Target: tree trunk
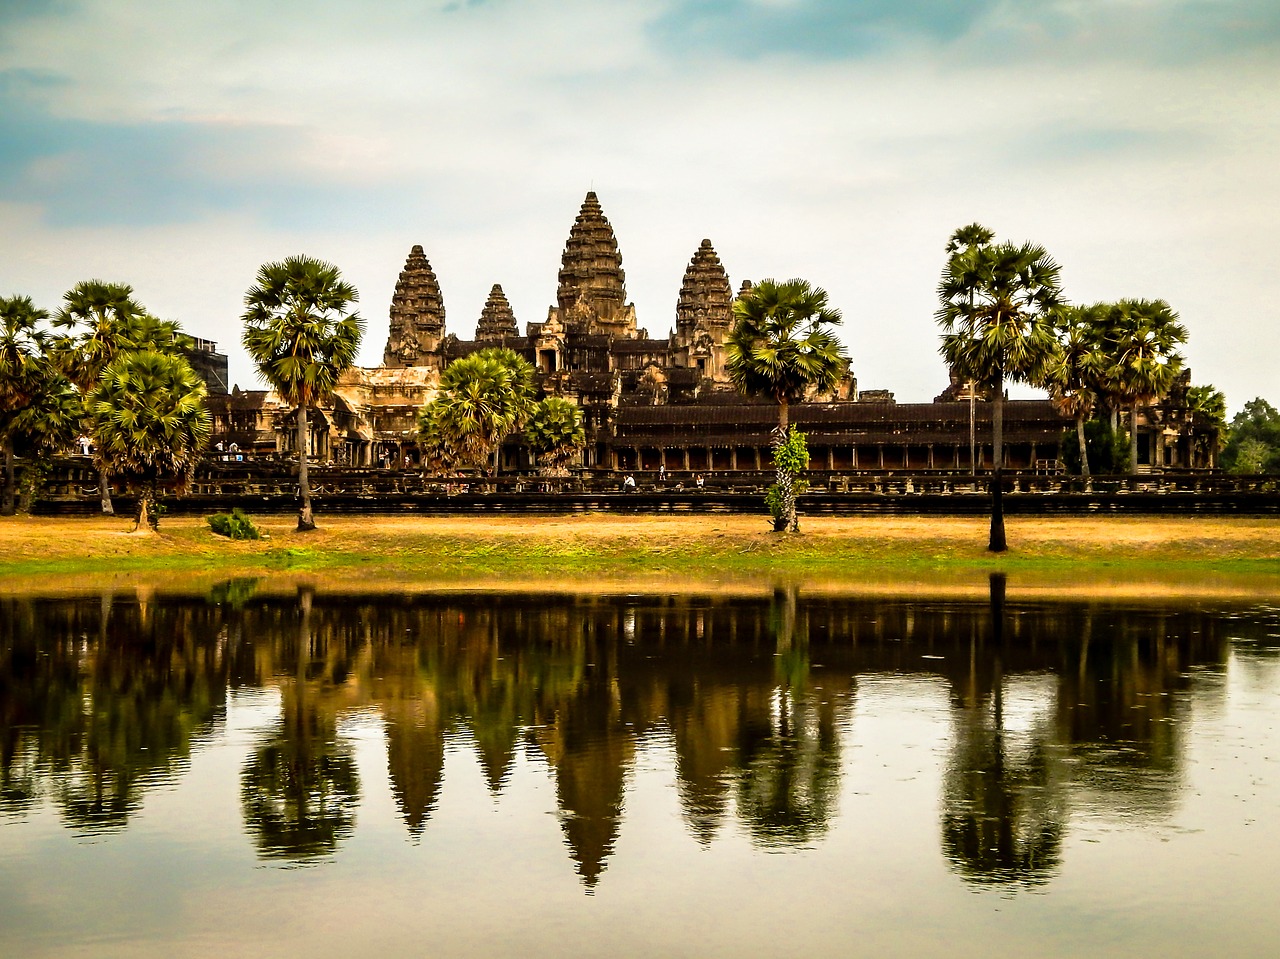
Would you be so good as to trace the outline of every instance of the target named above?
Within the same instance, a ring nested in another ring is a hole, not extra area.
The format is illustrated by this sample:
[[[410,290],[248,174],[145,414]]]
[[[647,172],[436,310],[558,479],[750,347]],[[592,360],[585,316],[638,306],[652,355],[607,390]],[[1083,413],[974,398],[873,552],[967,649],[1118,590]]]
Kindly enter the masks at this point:
[[[789,428],[789,405],[784,397],[779,403],[779,424],[775,441],[775,463],[776,481],[779,487],[781,503],[781,515],[775,522],[775,531],[798,532],[798,518],[795,497],[794,475],[777,462],[776,452],[779,446],[786,441]]]
[[[1130,411],[1130,475],[1137,475],[1138,471],[1138,436],[1137,423],[1138,405],[1136,401],[1132,404]]]
[[[976,449],[975,386],[972,378],[969,382],[969,438],[971,475],[977,476]]]
[[[1085,431],[1085,417],[1083,412],[1079,412],[1076,418],[1076,425],[1081,465],[1081,475],[1087,481],[1090,477],[1090,469],[1087,456],[1087,447]]]
[[[12,437],[5,437],[3,444],[3,467],[4,471],[3,490],[3,500],[0,504],[0,515],[7,516],[13,516],[16,512],[16,471]]]
[[[114,515],[114,510],[110,494],[110,476],[105,468],[99,468],[99,479],[101,498],[101,512],[105,515]]]
[[[308,474],[308,459],[307,454],[308,438],[307,403],[303,402],[298,406],[297,429],[297,442],[299,457],[298,479],[301,501],[297,527],[298,532],[314,530],[316,528],[313,516]]]
[[[993,398],[992,418],[993,438],[993,470],[991,480],[991,519],[988,551],[997,553],[1007,551],[1002,498],[1003,438],[1003,376],[996,380]]]
[[[139,495],[134,531],[147,532],[158,528],[158,518],[155,512],[155,486],[153,482],[147,482],[142,485]]]

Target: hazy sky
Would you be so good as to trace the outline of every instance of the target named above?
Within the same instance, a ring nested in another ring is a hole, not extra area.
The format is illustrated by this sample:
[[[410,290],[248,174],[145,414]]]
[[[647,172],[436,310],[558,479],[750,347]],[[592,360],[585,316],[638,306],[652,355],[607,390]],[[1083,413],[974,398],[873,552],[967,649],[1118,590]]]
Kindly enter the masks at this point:
[[[359,290],[368,327],[361,362],[380,362],[392,288],[412,244],[422,244],[442,284],[449,331],[469,338],[491,284],[501,282],[521,323],[546,319],[564,241],[587,189],[594,189],[616,230],[640,324],[657,336],[670,329],[683,270],[704,236],[712,240],[736,289],[743,278],[802,276],[830,291],[861,387],[894,389],[901,401],[930,400],[946,383],[933,316],[945,241],[954,228],[977,219],[1003,239],[1041,242],[1061,264],[1070,300],[1166,298],[1188,326],[1193,381],[1225,389],[1232,411],[1257,394],[1280,400],[1280,1],[1253,0],[313,0],[0,0],[0,294],[26,294],[53,311],[70,285],[88,277],[130,282],[149,310],[221,345],[241,386],[255,381],[239,345],[241,302],[259,264],[299,252],[333,261]]]

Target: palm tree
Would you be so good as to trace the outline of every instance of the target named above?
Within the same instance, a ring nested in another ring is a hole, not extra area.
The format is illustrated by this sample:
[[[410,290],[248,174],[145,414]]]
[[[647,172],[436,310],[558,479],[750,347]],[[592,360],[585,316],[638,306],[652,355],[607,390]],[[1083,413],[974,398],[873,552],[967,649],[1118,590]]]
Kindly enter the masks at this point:
[[[297,530],[315,530],[308,476],[308,407],[330,396],[339,376],[354,363],[364,327],[363,320],[348,308],[359,299],[355,288],[342,280],[338,268],[330,264],[302,255],[262,265],[257,274],[256,283],[245,295],[243,345],[268,383],[287,402],[297,406],[298,479],[301,501]]]
[[[95,388],[106,367],[118,356],[130,350],[149,349],[170,352],[180,348],[186,341],[175,323],[151,317],[133,295],[133,288],[127,284],[95,280],[81,281],[64,295],[64,304],[53,322],[56,327],[67,331],[51,344],[52,353],[66,376],[86,395]],[[101,506],[103,514],[113,514],[109,483],[105,474],[100,474]]]
[[[1204,463],[1209,468],[1214,468],[1221,439],[1227,427],[1226,414],[1226,399],[1224,394],[1211,385],[1189,387],[1187,395],[1188,409],[1194,426],[1203,428],[1205,454]]]
[[[1060,305],[1059,265],[1038,245],[1005,243],[967,246],[950,255],[938,288],[941,305],[935,316],[943,331],[941,351],[950,368],[988,390],[992,396],[993,448],[992,513],[989,551],[1006,551],[1001,492],[1001,475],[1003,464],[1003,405],[1006,382],[1032,381],[1041,375],[1055,341],[1049,315]]]
[[[726,340],[726,369],[733,385],[744,395],[767,397],[778,404],[779,420],[774,439],[775,450],[788,440],[790,404],[802,401],[809,390],[824,391],[833,390],[849,365],[842,346],[829,329],[842,321],[841,312],[829,305],[826,291],[798,278],[780,282],[768,278],[744,292],[733,304],[735,323]],[[792,474],[779,462],[775,462],[779,489],[783,492],[782,507],[775,529],[796,532],[798,526]]]
[[[533,409],[533,367],[509,348],[485,348],[451,363],[440,377],[441,394],[424,406],[419,415],[419,432],[428,460],[441,460],[444,466],[460,465],[481,468],[492,458],[495,475],[498,469],[501,445],[506,438],[524,427]]]
[[[209,441],[210,415],[205,405],[206,387],[183,357],[151,350],[124,352],[109,364],[87,401],[97,463],[104,473],[118,476],[140,491],[135,531],[153,528],[159,523],[154,508],[158,486],[185,486]]]
[[[1085,424],[1096,403],[1100,387],[1099,382],[1104,362],[1097,335],[1098,318],[1108,310],[1104,303],[1088,307],[1063,307],[1057,312],[1055,321],[1058,337],[1044,370],[1042,382],[1056,408],[1075,420],[1081,466],[1081,476],[1088,481],[1090,476],[1085,429]]]
[[[3,501],[0,505],[0,515],[11,516],[15,514],[16,480],[14,457],[14,443],[20,415],[40,396],[43,380],[40,367],[46,366],[47,334],[41,325],[49,316],[48,312],[35,307],[30,297],[0,298],[0,448],[3,452]]]
[[[50,361],[37,364],[37,388],[32,400],[15,418],[14,427],[15,448],[28,458],[20,491],[20,509],[29,511],[32,499],[39,491],[51,467],[50,457],[70,447],[75,437],[84,427],[85,414],[82,394]]]
[[[581,410],[574,404],[560,397],[545,397],[535,405],[525,430],[525,437],[541,465],[552,470],[563,469],[573,456],[586,443]]]
[[[1120,300],[1113,308],[1106,335],[1106,348],[1109,355],[1108,376],[1116,384],[1117,392],[1130,406],[1130,473],[1136,475],[1138,468],[1137,420],[1139,409],[1156,401],[1168,392],[1182,367],[1182,357],[1177,348],[1187,340],[1187,331],[1167,302],[1160,300]]]

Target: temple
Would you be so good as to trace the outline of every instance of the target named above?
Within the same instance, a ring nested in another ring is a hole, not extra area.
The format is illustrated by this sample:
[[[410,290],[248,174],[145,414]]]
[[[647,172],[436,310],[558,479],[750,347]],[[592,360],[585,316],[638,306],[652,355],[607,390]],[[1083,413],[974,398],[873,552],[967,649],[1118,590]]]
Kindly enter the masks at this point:
[[[321,461],[354,466],[417,465],[417,411],[438,393],[440,373],[454,360],[493,345],[512,349],[534,365],[539,395],[561,396],[582,408],[588,440],[578,465],[585,471],[756,471],[768,468],[776,411],[770,403],[740,396],[727,376],[725,342],[732,324],[733,287],[710,239],[702,239],[684,270],[668,335],[655,337],[638,324],[635,306],[628,302],[622,255],[615,232],[594,192],[588,192],[572,225],[562,253],[554,303],[542,322],[527,322],[523,336],[501,285],[494,283],[477,321],[473,340],[448,333],[442,288],[422,246],[413,245],[393,291],[382,367],[351,369],[341,378],[332,400],[311,414],[311,455]],[[791,420],[807,434],[813,469],[836,471],[888,470],[899,471],[963,470],[991,463],[989,402],[970,403],[964,383],[953,381],[932,404],[898,404],[889,390],[860,390],[850,369],[830,393],[811,395],[792,409]],[[1198,437],[1187,407],[1187,376],[1138,420],[1140,463],[1149,469],[1212,467],[1213,445]],[[235,392],[214,406],[215,436],[263,456],[292,450],[294,413],[269,391]],[[1005,403],[1005,462],[1010,469],[1033,469],[1056,464],[1063,431],[1072,425],[1046,399]],[[532,468],[529,451],[514,437],[501,452],[503,470]],[[976,456],[970,449],[971,417],[977,436]]]

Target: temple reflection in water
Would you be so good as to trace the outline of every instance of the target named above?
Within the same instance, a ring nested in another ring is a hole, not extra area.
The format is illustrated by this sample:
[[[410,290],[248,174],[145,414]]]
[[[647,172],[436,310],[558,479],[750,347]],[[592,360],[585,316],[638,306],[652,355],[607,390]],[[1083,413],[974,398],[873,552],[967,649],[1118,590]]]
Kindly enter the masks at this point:
[[[847,738],[856,727],[859,685],[865,681],[924,680],[945,691],[950,705],[937,822],[917,825],[936,831],[949,868],[969,883],[1042,884],[1058,871],[1071,808],[1078,806],[1118,818],[1167,816],[1177,801],[1190,678],[1198,668],[1224,666],[1231,640],[1264,639],[1271,625],[1211,610],[1144,611],[1103,604],[1007,604],[1002,580],[993,579],[989,603],[935,602],[813,597],[790,591],[733,597],[450,595],[257,595],[253,581],[232,581],[208,597],[109,594],[93,599],[3,600],[0,618],[0,812],[21,817],[43,803],[57,810],[67,828],[87,834],[124,828],[152,790],[180,779],[194,750],[221,735],[230,700],[245,690],[278,690],[278,718],[257,734],[239,771],[243,825],[262,859],[300,862],[333,856],[356,829],[363,785],[342,718],[356,709],[381,717],[390,789],[409,839],[431,829],[454,744],[469,742],[491,795],[503,793],[519,760],[544,766],[554,780],[559,827],[582,883],[593,888],[616,850],[637,754],[655,741],[671,749],[681,816],[694,841],[709,846],[731,825],[760,847],[787,848],[818,845],[838,817]]]

